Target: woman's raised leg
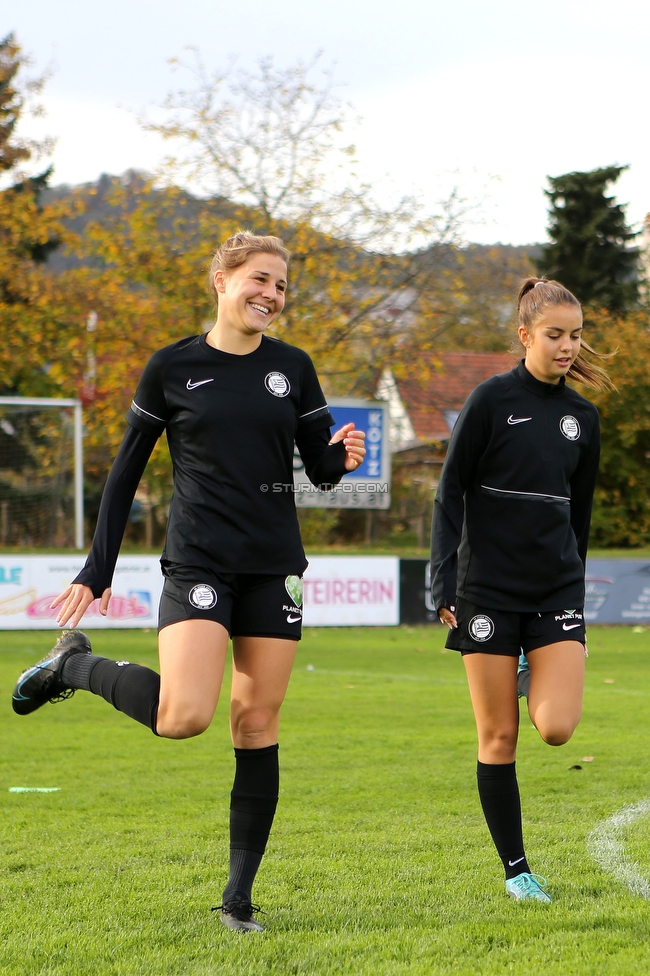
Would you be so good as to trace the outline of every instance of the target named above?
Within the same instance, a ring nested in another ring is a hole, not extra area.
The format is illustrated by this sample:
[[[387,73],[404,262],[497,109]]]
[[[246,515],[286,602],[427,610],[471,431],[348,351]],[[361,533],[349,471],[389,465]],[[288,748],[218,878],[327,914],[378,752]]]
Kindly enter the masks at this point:
[[[544,741],[551,745],[562,745],[570,739],[581,718],[585,665],[585,646],[577,641],[564,641],[534,649],[527,654],[530,670],[530,686],[528,698],[529,715]]]
[[[156,729],[158,735],[170,738],[185,738],[197,735],[206,730],[212,720],[220,694],[229,639],[227,629],[213,620],[190,619],[167,625],[159,633],[160,693]]]

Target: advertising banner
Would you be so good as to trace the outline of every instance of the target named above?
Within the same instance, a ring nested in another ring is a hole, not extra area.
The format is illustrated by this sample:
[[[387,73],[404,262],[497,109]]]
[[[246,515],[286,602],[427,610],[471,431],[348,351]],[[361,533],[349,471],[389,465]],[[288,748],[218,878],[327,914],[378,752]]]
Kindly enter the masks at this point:
[[[428,560],[390,557],[313,556],[304,577],[304,622],[306,626],[389,626],[403,624],[438,623],[430,592],[431,580]],[[83,556],[6,556],[0,556],[0,630],[56,629],[56,612],[50,609],[51,602],[79,572],[86,560]],[[590,623],[650,625],[650,559],[589,559],[587,565],[585,619]],[[158,556],[121,556],[118,560],[113,585],[113,594],[107,618],[99,615],[99,600],[93,603],[84,617],[83,628],[156,628],[162,581]]]
[[[304,622],[306,626],[395,625],[399,624],[399,559],[395,557],[311,557],[309,566],[304,575]]]
[[[608,623],[650,624],[650,559],[587,559],[585,620],[594,623]]]
[[[0,556],[0,629],[57,629],[55,610],[50,609],[51,601],[63,591],[84,565],[85,556]],[[83,628],[133,628],[156,627],[159,601],[163,583],[158,556],[121,556],[117,562],[108,614],[105,618],[99,614],[99,599],[92,604],[83,618]]]
[[[587,559],[586,582],[585,621],[593,623],[616,624],[650,624],[650,559]],[[428,623],[437,623],[437,617],[431,596],[431,582],[429,561],[425,559],[402,559],[400,563],[400,622],[409,624]]]
[[[303,579],[305,626],[394,625],[399,624],[399,559],[391,557],[313,557]],[[0,629],[56,629],[56,611],[50,609],[51,602],[80,571],[85,561],[84,556],[0,556]],[[118,560],[112,588],[113,593],[107,618],[99,615],[99,600],[93,603],[83,618],[82,628],[145,628],[157,626],[158,606],[163,583],[158,556],[122,556]]]
[[[440,624],[431,597],[431,585],[430,564],[428,560],[420,558],[400,559],[400,623],[412,625],[416,624],[431,623]]]
[[[388,437],[389,431],[388,404],[384,401],[371,401],[332,398],[328,402],[331,413],[335,421],[335,430],[353,421],[356,428],[365,431],[367,452],[362,465],[352,473],[344,475],[340,483],[331,491],[318,491],[307,478],[300,456],[297,452],[294,458],[294,493],[297,507],[355,508],[360,509],[388,509],[390,505],[390,491],[391,457]]]

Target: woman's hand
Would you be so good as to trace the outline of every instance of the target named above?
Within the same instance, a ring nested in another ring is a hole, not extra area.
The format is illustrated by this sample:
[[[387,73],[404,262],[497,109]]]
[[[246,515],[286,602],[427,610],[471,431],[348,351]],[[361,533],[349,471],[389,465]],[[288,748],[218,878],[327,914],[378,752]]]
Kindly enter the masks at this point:
[[[95,599],[91,589],[83,584],[73,583],[64,590],[51,604],[51,609],[61,608],[57,616],[57,624],[62,627],[66,626],[70,620],[73,628],[78,625],[87,609]],[[104,617],[107,613],[112,590],[108,588],[102,594],[100,605],[100,612]]]
[[[457,620],[451,609],[445,608],[441,608],[438,612],[439,619],[442,623],[447,625],[451,629],[457,628]]]
[[[354,423],[348,423],[333,435],[329,443],[332,444],[342,441],[344,442],[346,452],[345,465],[346,471],[351,472],[357,469],[363,462],[366,452],[364,445],[365,437],[365,432],[355,429]]]

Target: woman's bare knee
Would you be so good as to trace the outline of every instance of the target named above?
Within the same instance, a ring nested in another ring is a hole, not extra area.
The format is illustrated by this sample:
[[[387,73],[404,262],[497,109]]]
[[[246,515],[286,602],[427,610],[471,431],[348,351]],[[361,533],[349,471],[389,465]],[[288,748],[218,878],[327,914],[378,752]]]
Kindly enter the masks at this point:
[[[572,736],[578,723],[563,722],[547,723],[543,723],[535,724],[538,731],[544,742],[552,746],[560,746],[568,742]]]
[[[514,761],[517,741],[517,730],[502,730],[496,729],[487,731],[482,729],[479,739],[479,757],[481,761],[496,764],[508,763]]]
[[[198,710],[175,708],[177,709],[159,709],[156,727],[156,731],[159,736],[175,739],[183,739],[197,736],[206,731],[210,724],[212,716]]]
[[[236,742],[241,743],[243,748],[254,748],[265,745],[270,733],[276,729],[278,718],[279,710],[271,707],[255,707],[238,709],[233,712],[232,719],[232,734]]]

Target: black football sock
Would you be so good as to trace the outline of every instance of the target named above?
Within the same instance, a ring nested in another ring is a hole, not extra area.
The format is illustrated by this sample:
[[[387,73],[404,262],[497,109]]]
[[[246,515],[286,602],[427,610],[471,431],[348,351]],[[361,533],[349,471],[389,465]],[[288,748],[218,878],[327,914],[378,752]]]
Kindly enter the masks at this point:
[[[68,687],[87,690],[104,698],[118,710],[151,729],[155,735],[160,689],[160,676],[150,669],[124,661],[118,662],[98,656],[78,653],[71,655],[64,663],[61,676],[63,681]]]
[[[61,674],[61,678],[67,687],[82,690],[90,691],[90,674],[95,665],[105,659],[94,654],[76,653],[68,657],[64,663]]]
[[[267,844],[278,800],[279,778],[278,744],[259,749],[247,749],[235,748],[236,767],[230,806],[230,871],[228,881],[223,893],[223,904],[234,898],[251,902],[253,883]]]
[[[485,764],[479,761],[477,765],[477,779],[479,796],[487,824],[498,853],[503,863],[507,880],[525,872],[530,872],[524,851],[520,798],[516,774],[516,763],[500,764]]]

